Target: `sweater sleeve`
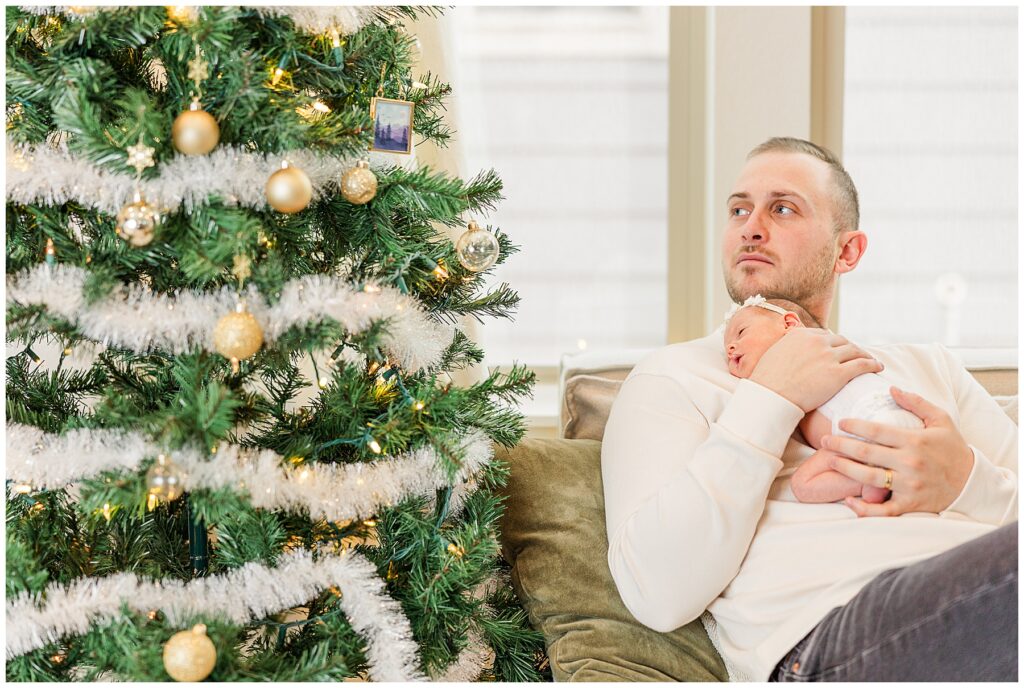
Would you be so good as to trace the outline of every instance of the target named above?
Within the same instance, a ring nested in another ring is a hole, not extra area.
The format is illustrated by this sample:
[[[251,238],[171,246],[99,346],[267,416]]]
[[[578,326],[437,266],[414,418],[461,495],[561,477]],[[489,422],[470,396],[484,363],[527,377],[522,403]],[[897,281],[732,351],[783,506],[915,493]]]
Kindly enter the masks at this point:
[[[761,517],[772,482],[783,464],[780,458],[792,432],[803,415],[799,407],[766,388],[743,379],[717,419],[706,419],[679,381],[661,375],[635,374],[624,382],[607,423],[602,448],[602,467],[609,545],[608,564],[624,604],[638,621],[655,630],[668,632],[697,618],[734,578],[747,551]]]
[[[945,347],[939,347],[950,374],[958,408],[960,432],[972,450],[974,458],[973,467],[960,494],[940,515],[955,514],[993,525],[1002,525],[1017,520],[1018,478],[1018,428],[985,389],[955,358]]]

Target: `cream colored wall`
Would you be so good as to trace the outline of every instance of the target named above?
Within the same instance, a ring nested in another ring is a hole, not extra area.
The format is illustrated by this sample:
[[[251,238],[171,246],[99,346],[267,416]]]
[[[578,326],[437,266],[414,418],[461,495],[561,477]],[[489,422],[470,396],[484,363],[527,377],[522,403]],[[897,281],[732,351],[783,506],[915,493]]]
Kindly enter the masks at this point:
[[[726,221],[725,201],[744,163],[748,151],[771,136],[792,136],[807,139],[811,133],[811,7],[718,7],[709,9],[709,26],[712,85],[712,108],[708,116],[709,152],[712,161],[711,170],[708,261],[714,268],[709,271],[710,312],[706,314],[705,327],[708,332],[716,326],[731,302],[724,287],[720,265],[722,228]]]

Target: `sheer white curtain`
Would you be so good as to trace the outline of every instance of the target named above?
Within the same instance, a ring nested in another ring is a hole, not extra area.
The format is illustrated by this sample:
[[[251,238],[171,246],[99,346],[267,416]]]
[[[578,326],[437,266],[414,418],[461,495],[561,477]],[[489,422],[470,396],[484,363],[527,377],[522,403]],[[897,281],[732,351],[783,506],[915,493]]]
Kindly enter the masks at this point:
[[[481,329],[489,364],[527,363],[539,369],[557,367],[561,354],[581,350],[664,345],[666,329],[668,7],[458,7],[447,11],[454,30],[459,79],[456,89],[460,142],[469,173],[494,167],[505,181],[505,199],[491,217],[483,219],[506,230],[523,251],[497,270],[495,280],[509,282],[523,297],[515,322],[488,320]]]
[[[909,342],[941,342],[954,347],[1017,347],[1018,189],[1017,7],[850,7],[846,9],[846,82],[844,102],[844,162],[859,189],[862,213],[861,224],[869,239],[869,249],[859,268],[841,279],[840,320],[843,333],[862,343]]]

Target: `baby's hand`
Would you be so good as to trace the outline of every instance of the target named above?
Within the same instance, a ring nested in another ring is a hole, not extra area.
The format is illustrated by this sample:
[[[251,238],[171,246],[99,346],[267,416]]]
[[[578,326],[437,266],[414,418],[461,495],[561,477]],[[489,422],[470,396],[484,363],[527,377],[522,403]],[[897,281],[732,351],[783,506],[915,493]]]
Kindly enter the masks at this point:
[[[878,504],[885,502],[891,495],[891,490],[880,487],[868,485],[864,485],[863,487],[861,496],[864,502]]]

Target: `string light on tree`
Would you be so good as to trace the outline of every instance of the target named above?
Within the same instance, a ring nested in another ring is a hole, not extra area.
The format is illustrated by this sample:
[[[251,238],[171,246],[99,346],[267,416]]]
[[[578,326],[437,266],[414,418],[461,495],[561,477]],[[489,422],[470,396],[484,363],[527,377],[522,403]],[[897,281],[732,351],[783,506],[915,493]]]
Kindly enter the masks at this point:
[[[147,470],[146,479],[149,501],[160,500],[167,502],[177,499],[184,491],[183,481],[184,477],[183,471],[165,454],[159,454],[155,463]]]
[[[215,645],[206,634],[206,625],[197,623],[192,629],[179,632],[173,635],[164,646],[163,663],[166,671],[176,682],[198,682],[208,677],[215,667],[217,657]]]
[[[367,203],[375,197],[378,186],[377,176],[369,168],[369,163],[365,160],[359,160],[356,165],[345,172],[341,178],[341,189],[343,197],[353,205],[362,205]]]
[[[244,302],[240,301],[237,305],[235,311],[224,316],[218,321],[213,334],[214,346],[217,351],[231,361],[232,371],[237,374],[239,368],[239,361],[251,357],[261,348],[263,341],[263,331],[253,315],[246,310]]]
[[[284,161],[281,169],[274,172],[267,181],[265,188],[265,192],[269,205],[279,212],[290,214],[299,212],[308,206],[312,198],[312,185],[308,176],[300,169]]]
[[[474,272],[480,272],[492,266],[498,260],[500,248],[498,240],[491,232],[481,229],[475,221],[471,221],[468,226],[468,230],[461,236],[456,244],[456,252],[460,263],[467,269]]]
[[[188,24],[194,22],[198,17],[198,7],[192,6],[166,6],[166,8],[169,18],[180,24]]]
[[[56,264],[56,251],[52,239],[48,237],[46,241],[46,246],[44,251],[45,261],[46,264],[51,266]]]

